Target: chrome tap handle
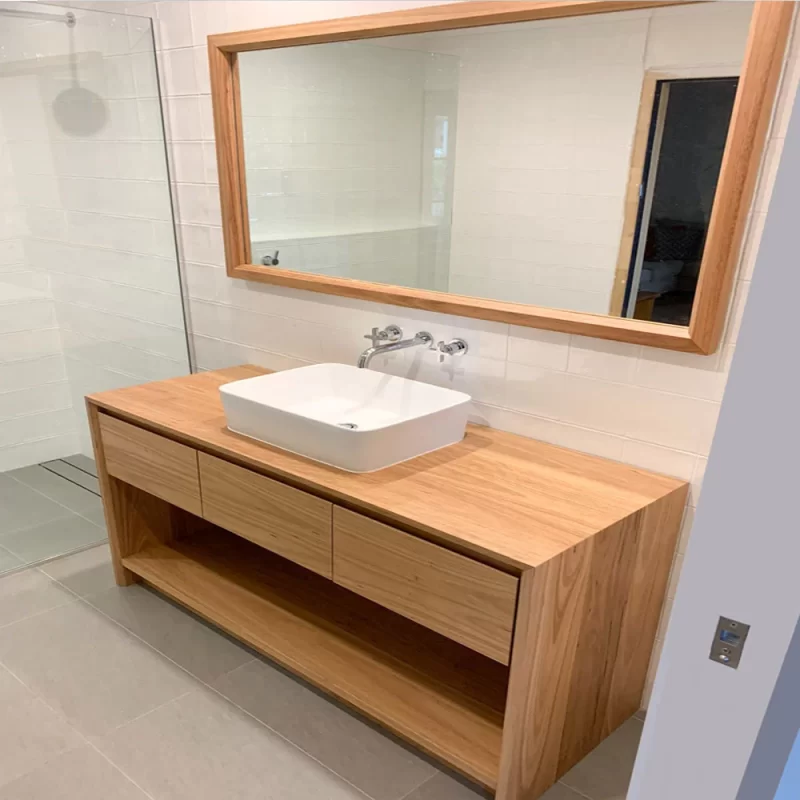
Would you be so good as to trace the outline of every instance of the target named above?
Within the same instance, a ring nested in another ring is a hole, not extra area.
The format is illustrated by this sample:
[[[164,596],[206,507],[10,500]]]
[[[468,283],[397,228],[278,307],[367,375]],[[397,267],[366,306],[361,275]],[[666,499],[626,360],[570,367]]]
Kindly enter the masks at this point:
[[[372,346],[375,347],[382,342],[393,342],[401,340],[404,332],[396,325],[390,324],[383,330],[373,326],[371,333],[364,336],[363,338],[368,339],[372,341]]]
[[[466,341],[457,337],[449,342],[440,341],[437,345],[437,349],[439,352],[439,359],[440,363],[444,361],[444,357],[447,356],[464,355],[468,350],[468,345]]]
[[[275,266],[279,264],[278,256],[280,251],[275,250],[272,256],[266,254],[262,259],[262,264],[266,266]]]

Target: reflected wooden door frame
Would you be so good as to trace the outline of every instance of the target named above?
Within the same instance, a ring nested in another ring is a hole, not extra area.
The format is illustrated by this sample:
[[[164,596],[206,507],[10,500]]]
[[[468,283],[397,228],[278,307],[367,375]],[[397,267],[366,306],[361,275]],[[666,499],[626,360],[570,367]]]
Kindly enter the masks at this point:
[[[238,52],[527,21],[687,4],[684,0],[567,0],[563,2],[465,2],[208,36],[208,48],[227,275],[235,278],[418,309],[699,354],[712,354],[717,350],[725,324],[743,240],[784,59],[795,3],[769,0],[756,0],[706,242],[689,328],[647,321],[547,308],[320,275],[252,264],[245,178],[239,83]]]
[[[649,159],[648,149],[657,91],[659,83],[692,79],[739,78],[740,65],[722,65],[709,67],[662,69],[657,68],[645,70],[640,99],[625,196],[621,240],[608,314],[619,317],[624,314],[624,303],[636,236],[645,168]]]

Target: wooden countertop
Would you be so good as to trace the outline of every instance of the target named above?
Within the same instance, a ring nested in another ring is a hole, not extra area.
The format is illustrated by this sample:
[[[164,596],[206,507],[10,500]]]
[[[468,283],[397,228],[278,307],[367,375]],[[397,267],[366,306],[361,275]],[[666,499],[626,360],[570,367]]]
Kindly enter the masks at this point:
[[[228,431],[218,389],[225,383],[269,372],[257,366],[240,366],[90,395],[88,401],[112,414],[285,481],[349,507],[419,531],[514,570],[536,567],[666,495],[684,489],[686,482],[486,427],[470,425],[463,442],[374,473],[358,474],[344,472]]]

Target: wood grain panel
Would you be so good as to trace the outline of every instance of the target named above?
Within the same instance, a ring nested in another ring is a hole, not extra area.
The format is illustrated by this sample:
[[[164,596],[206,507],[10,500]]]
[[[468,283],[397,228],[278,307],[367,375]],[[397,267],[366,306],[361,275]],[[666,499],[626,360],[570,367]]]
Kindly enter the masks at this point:
[[[92,401],[122,417],[200,449],[345,506],[427,535],[433,540],[513,571],[534,567],[589,538],[685,484],[679,480],[650,473],[616,462],[481,426],[469,426],[463,442],[374,473],[350,474],[228,431],[218,389],[224,383],[266,373],[259,367],[243,367],[200,374],[93,395]]]
[[[743,236],[764,150],[764,144],[773,113],[774,101],[796,3],[763,0],[754,4],[752,22],[715,195],[689,329],[690,336],[702,353],[713,353],[718,346],[726,319]]]
[[[534,800],[557,780],[561,743],[565,727],[578,722],[565,718],[577,646],[581,632],[580,625],[589,579],[593,541],[563,554],[542,567],[522,574],[503,738],[503,743],[497,800]]]
[[[649,650],[655,642],[677,544],[688,491],[687,485],[640,511],[637,545],[620,622],[619,640],[610,677],[611,684],[606,711],[605,736],[612,731],[637,710],[641,703],[651,657]]]
[[[184,512],[161,499],[109,475],[106,465],[106,457],[100,422],[102,415],[92,403],[87,401],[87,411],[104,511],[113,567],[116,583],[122,587],[139,581],[138,575],[123,567],[123,558],[136,553],[146,546],[168,543],[181,534],[185,528]]]
[[[421,627],[237,537],[219,531],[164,546],[151,547],[125,559],[125,566],[166,594],[316,686],[354,708],[490,790],[496,785],[504,701],[509,671],[505,667]]]
[[[99,416],[100,437],[102,441],[105,467],[108,474],[194,514],[201,515],[202,511],[196,451],[189,447],[104,414]]]
[[[328,19],[315,22],[268,28],[217,34],[209,37],[209,42],[224,52],[240,52],[270,48],[313,44],[323,42],[350,40],[480,26],[588,15],[685,4],[696,0],[564,0],[560,2],[536,2],[493,0],[486,2],[473,0],[353,17]]]
[[[540,568],[522,574],[511,668],[498,800],[534,800],[639,709],[685,503],[687,487],[682,487],[643,510],[599,533],[590,541]]]
[[[516,577],[350,511],[336,507],[334,511],[334,582],[502,663],[508,664],[518,585]]]
[[[212,103],[225,256],[229,275],[234,264],[250,263],[250,235],[241,122],[238,63],[236,54],[224,52],[212,44],[209,37],[208,51],[210,83],[213,101]]]
[[[126,569],[122,563],[122,558],[136,551],[117,524],[116,517],[117,509],[112,490],[112,479],[109,475],[106,466],[105,453],[101,433],[99,419],[101,415],[96,405],[87,398],[86,405],[88,423],[91,436],[99,486],[103,502],[104,516],[108,534],[113,569],[116,583],[121,586],[130,585],[138,581],[138,576]]]
[[[206,454],[199,453],[199,462],[204,518],[319,574],[331,578],[332,503]]]

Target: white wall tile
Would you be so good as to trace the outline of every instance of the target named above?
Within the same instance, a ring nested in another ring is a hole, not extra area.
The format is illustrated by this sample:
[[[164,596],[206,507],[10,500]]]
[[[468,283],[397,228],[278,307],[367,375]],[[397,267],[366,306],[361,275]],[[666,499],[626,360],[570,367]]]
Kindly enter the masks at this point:
[[[569,336],[564,334],[530,328],[511,326],[509,331],[508,354],[508,360],[512,362],[556,370],[564,370],[567,366],[569,355]]]
[[[570,342],[567,370],[578,375],[600,378],[611,381],[626,383],[634,378],[641,349],[639,345],[573,336]]]
[[[193,95],[198,93],[198,76],[196,70],[196,62],[193,49],[190,47],[180,49],[164,51],[161,55],[161,63],[163,67],[163,79],[167,97],[173,97],[181,95]]]

